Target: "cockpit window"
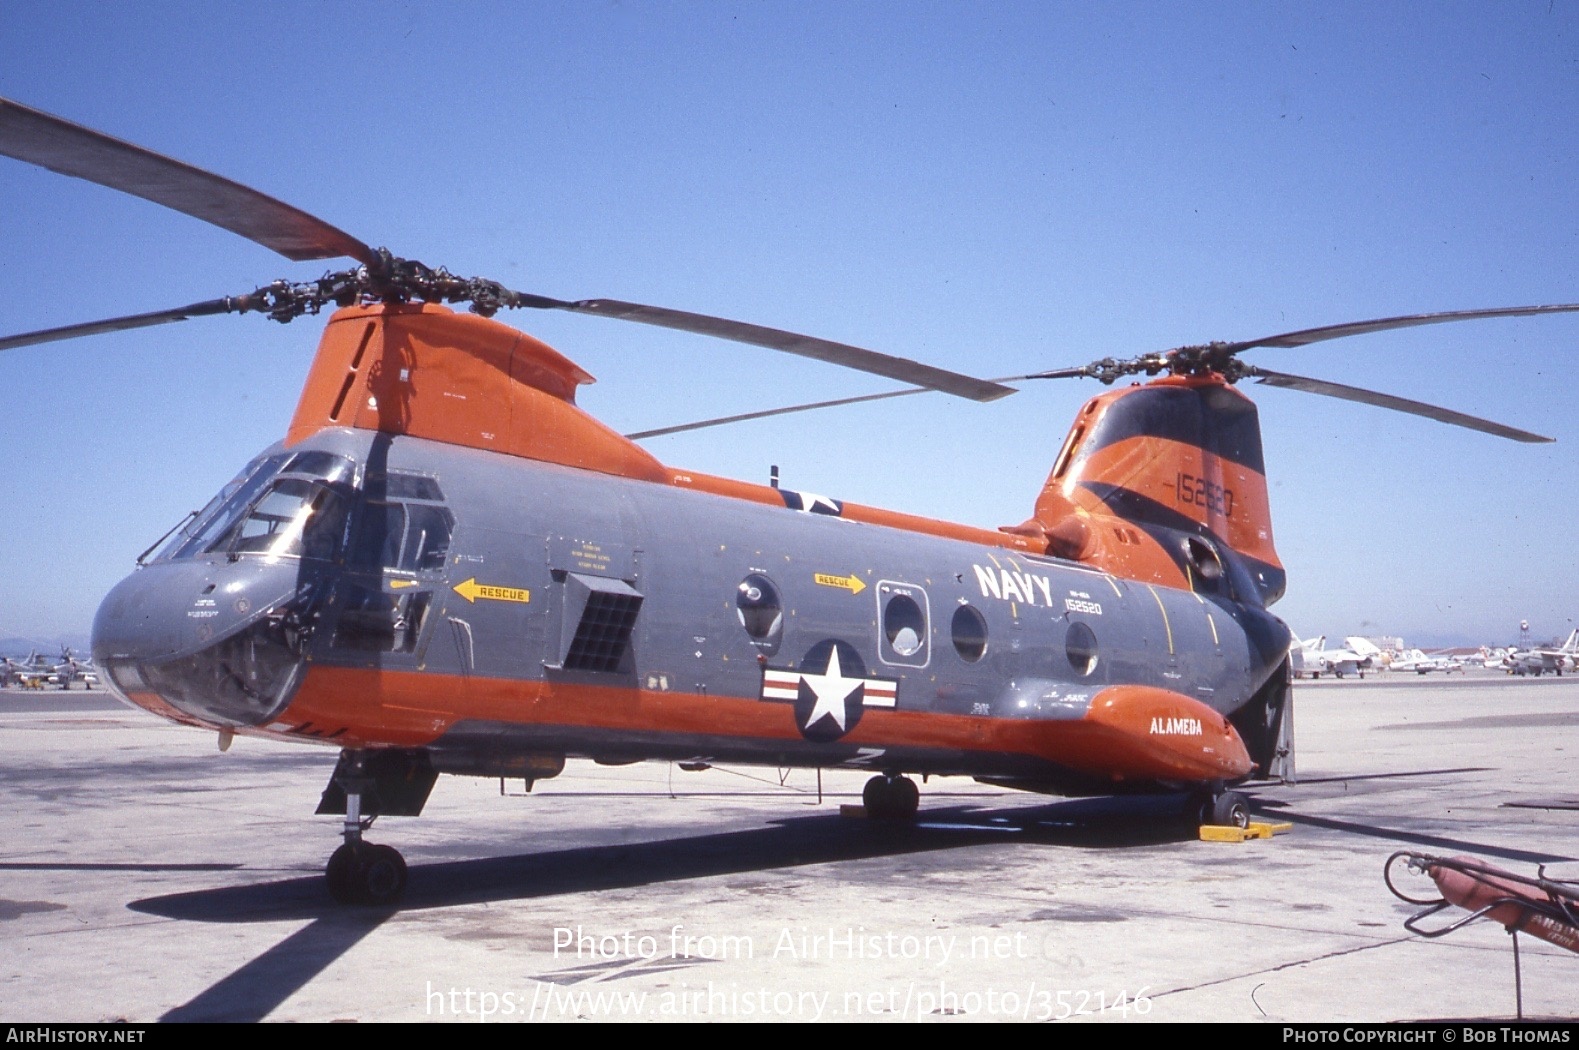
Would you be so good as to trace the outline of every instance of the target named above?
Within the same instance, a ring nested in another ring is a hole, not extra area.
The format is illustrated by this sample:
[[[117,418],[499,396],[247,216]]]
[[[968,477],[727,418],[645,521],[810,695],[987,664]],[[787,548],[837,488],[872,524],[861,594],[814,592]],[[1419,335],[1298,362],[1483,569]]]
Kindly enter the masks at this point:
[[[415,499],[441,503],[444,497],[436,479],[427,476],[403,473],[369,474],[364,485],[365,490],[372,498],[397,499]]]
[[[209,549],[231,554],[258,553],[274,556],[295,556],[327,560],[333,559],[338,551],[346,514],[346,500],[322,482],[287,477],[279,480],[224,537]]]
[[[209,548],[218,537],[226,532],[235,519],[277,473],[288,457],[283,453],[254,460],[220,491],[186,528],[182,529],[153,560],[187,557]]]
[[[263,520],[251,521],[261,506],[259,496],[280,475],[298,475],[332,483],[349,483],[356,466],[350,459],[327,452],[282,452],[254,459],[222,489],[155,557],[155,561],[218,551],[234,551],[229,544],[236,534],[237,524],[245,515],[249,522],[241,549],[248,552],[267,548],[270,553],[280,553],[262,538],[271,534]],[[308,532],[295,533],[295,540],[310,540],[308,557],[332,557],[337,538],[327,554],[313,553],[325,548],[328,539],[318,531]],[[273,504],[263,515],[275,515],[283,506],[274,492],[264,497]],[[344,511],[339,509],[339,523],[344,524]],[[291,491],[301,491],[298,484]]]
[[[324,483],[348,483],[354,472],[354,463],[346,457],[320,451],[309,450],[293,453],[279,453],[254,460],[235,478],[159,553],[155,560],[182,558],[215,551],[242,552],[303,553],[293,548],[307,542],[307,557],[333,557],[339,546],[338,536],[332,539],[318,529],[329,524],[321,519],[316,528],[293,533],[292,550],[274,550],[274,543],[265,539],[279,523],[266,521],[286,508],[282,500],[297,499],[313,481],[297,481],[287,490],[269,488],[274,479],[293,476],[317,480],[317,489],[324,489]],[[237,524],[245,517],[249,523],[242,530],[241,545],[232,549],[230,541],[237,538]],[[337,496],[332,499],[339,504],[337,525],[344,525],[344,500]],[[264,510],[262,501],[268,501],[271,506]]]
[[[322,479],[331,482],[350,481],[353,469],[352,461],[345,457],[323,451],[309,450],[293,454],[281,473],[299,474]]]
[[[446,508],[423,504],[406,504],[369,500],[363,505],[362,516],[350,554],[350,562],[354,565],[418,572],[441,569],[448,553],[454,518]]]

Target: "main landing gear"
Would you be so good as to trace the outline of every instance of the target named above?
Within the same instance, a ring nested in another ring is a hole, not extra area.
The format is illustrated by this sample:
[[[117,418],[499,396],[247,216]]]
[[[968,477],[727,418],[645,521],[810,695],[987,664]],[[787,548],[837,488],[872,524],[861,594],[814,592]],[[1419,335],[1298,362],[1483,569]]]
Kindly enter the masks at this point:
[[[875,776],[866,783],[863,792],[863,801],[867,816],[872,819],[901,821],[913,819],[917,813],[919,802],[919,790],[914,781],[897,773]]]
[[[1201,794],[1195,798],[1197,823],[1204,826],[1218,826],[1244,829],[1250,825],[1249,800],[1239,792],[1219,789]]]
[[[395,904],[403,894],[407,880],[407,866],[401,854],[392,847],[364,842],[362,835],[375,819],[361,817],[361,796],[371,782],[366,773],[363,757],[359,752],[347,752],[348,759],[336,778],[345,795],[344,842],[331,856],[326,867],[326,876],[331,895],[337,903],[387,906]]]

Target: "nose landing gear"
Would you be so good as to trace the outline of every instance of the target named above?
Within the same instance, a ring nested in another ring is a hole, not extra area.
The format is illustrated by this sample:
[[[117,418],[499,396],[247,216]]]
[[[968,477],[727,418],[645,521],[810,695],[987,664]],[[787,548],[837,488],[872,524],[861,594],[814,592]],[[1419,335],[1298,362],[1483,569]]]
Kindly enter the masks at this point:
[[[361,753],[347,751],[335,778],[345,794],[344,842],[331,856],[326,867],[326,877],[331,895],[337,903],[388,906],[396,904],[403,894],[407,883],[407,866],[401,854],[393,847],[365,842],[362,835],[375,819],[361,817],[362,795],[370,783]]]

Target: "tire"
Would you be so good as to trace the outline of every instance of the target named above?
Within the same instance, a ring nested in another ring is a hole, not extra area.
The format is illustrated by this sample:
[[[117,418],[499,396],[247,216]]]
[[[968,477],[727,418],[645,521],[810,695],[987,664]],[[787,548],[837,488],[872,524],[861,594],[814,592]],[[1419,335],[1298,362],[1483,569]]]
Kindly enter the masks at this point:
[[[361,867],[359,849],[348,842],[338,847],[331,856],[325,870],[326,878],[331,896],[337,903],[344,905],[359,903],[358,886]]]
[[[1250,816],[1247,799],[1241,793],[1229,791],[1217,797],[1210,805],[1209,819],[1204,822],[1216,826],[1242,828],[1248,828]]]
[[[876,776],[868,780],[863,789],[863,803],[867,816],[872,819],[883,820],[892,819],[896,805],[896,798],[888,777]]]
[[[398,902],[403,895],[407,882],[407,866],[401,854],[392,847],[365,843],[343,844],[331,855],[325,874],[331,896],[340,905],[355,905],[390,906]]]
[[[899,777],[892,782],[891,787],[896,804],[895,819],[912,820],[918,811],[920,794],[919,789],[915,782],[907,777]]]

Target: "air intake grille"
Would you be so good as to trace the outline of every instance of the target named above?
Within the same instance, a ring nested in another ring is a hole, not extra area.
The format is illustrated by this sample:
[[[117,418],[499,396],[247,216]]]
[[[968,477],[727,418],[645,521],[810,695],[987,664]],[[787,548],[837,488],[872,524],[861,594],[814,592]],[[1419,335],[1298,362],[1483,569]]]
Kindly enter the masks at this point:
[[[567,669],[609,672],[618,670],[627,650],[641,602],[641,597],[597,593],[590,595],[564,662]]]
[[[561,664],[562,669],[610,673],[625,670],[633,632],[643,598],[641,594],[623,581],[572,573],[567,575],[565,591],[565,626],[575,625],[564,648]]]

